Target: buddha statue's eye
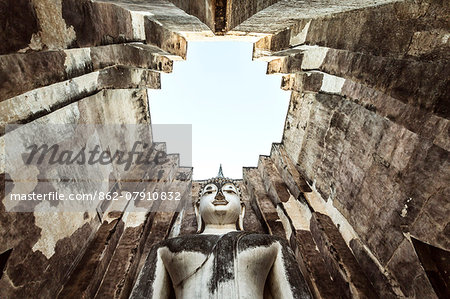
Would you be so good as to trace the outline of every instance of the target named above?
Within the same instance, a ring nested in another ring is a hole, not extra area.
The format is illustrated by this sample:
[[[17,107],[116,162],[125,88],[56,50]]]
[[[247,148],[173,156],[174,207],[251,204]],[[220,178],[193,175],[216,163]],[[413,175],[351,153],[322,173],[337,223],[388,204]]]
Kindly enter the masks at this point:
[[[230,190],[224,190],[224,192],[232,194],[236,194],[237,193],[233,190],[229,189]]]

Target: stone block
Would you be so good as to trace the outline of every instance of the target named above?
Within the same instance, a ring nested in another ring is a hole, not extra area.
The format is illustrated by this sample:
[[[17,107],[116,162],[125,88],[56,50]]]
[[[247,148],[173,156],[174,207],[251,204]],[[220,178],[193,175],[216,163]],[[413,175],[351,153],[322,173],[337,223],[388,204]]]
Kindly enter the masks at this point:
[[[279,173],[270,157],[264,156],[260,156],[258,163],[258,169],[260,173],[265,188],[267,193],[272,201],[274,205],[276,205],[281,202],[285,202],[289,200],[290,195],[287,186],[281,178]]]
[[[419,260],[410,241],[405,238],[392,257],[386,267],[390,273],[394,276],[399,283],[401,289],[406,296],[416,298],[438,298],[435,293]]]
[[[27,47],[31,40],[33,35],[38,33],[39,29],[39,23],[33,3],[29,0],[21,0],[19,1],[13,0],[2,2],[2,8],[0,18],[0,28],[3,28],[0,32],[0,55],[16,52]]]
[[[327,267],[311,235],[311,232],[304,230],[296,230],[296,238],[300,257],[304,262],[307,273],[305,276],[311,280],[312,287],[311,288],[315,293],[318,298],[348,298],[345,294],[331,278],[330,274],[327,270]]]
[[[352,297],[377,298],[378,297],[372,285],[364,273],[336,227],[328,216],[318,213],[313,213],[311,220],[311,233],[322,255],[334,281],[344,292],[345,296]]]
[[[124,224],[121,218],[121,214],[119,214],[116,219],[114,219],[110,222],[104,221],[96,233],[94,238],[84,253],[83,257],[73,271],[62,289],[58,294],[58,298],[78,298],[81,296],[90,297],[90,298],[94,297],[101,282],[121,236],[124,230]]]
[[[71,0],[62,0],[62,17],[68,26],[72,26],[77,38],[73,42],[71,46],[82,47],[89,47],[102,45],[135,41],[132,22],[132,15],[129,11],[119,6],[103,2],[93,2],[86,0],[81,1]]]
[[[272,146],[271,154],[270,156],[274,163],[283,180],[287,186],[290,192],[294,196],[297,200],[302,192],[310,192],[311,190],[309,186],[304,179],[300,174],[295,167],[295,165],[289,157],[283,145],[274,143]]]
[[[372,284],[377,293],[379,297],[386,298],[397,298],[400,294],[394,292],[393,288],[389,282],[393,279],[388,279],[383,272],[372,258],[364,247],[363,243],[359,239],[354,239],[350,241],[350,247],[361,268],[364,272]]]
[[[266,193],[261,177],[260,177],[258,169],[254,168],[245,168],[244,173],[244,181],[249,192],[251,200],[251,205],[256,215],[260,220],[263,224],[263,228],[269,233],[286,239],[286,233],[275,206],[269,198]]]

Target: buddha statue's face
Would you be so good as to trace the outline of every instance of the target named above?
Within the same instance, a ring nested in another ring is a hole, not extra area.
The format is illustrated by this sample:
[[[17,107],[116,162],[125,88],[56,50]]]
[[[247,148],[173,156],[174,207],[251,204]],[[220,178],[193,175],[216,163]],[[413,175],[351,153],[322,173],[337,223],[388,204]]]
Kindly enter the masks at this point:
[[[220,186],[213,183],[210,183],[204,187],[200,195],[198,210],[205,224],[215,224],[219,225],[228,224],[235,224],[241,213],[242,212],[240,199],[237,187],[231,183],[226,183]]]

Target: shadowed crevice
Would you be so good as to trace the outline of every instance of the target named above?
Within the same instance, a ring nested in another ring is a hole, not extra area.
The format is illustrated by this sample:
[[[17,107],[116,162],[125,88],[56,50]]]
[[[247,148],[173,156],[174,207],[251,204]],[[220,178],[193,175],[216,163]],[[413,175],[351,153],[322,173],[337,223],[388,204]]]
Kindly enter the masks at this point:
[[[11,248],[0,254],[0,279],[2,278],[4,270],[5,270],[7,263],[8,260],[11,254],[12,250],[12,248]]]
[[[227,1],[225,0],[216,0],[215,5],[215,27],[214,29],[216,34],[221,35],[225,34],[226,30],[226,17]]]
[[[421,263],[432,286],[439,298],[450,298],[450,252],[441,249],[425,243],[413,238],[411,238],[414,247]]]

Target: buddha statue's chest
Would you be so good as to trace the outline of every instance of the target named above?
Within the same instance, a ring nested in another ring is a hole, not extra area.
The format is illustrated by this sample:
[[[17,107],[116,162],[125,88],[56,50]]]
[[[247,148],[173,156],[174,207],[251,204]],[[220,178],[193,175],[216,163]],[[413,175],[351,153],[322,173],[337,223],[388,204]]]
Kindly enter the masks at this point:
[[[165,248],[160,249],[162,258],[165,266],[172,278],[192,276],[191,274],[203,274],[203,272],[217,273],[220,277],[228,277],[232,278],[237,269],[241,273],[250,273],[257,275],[269,269],[276,257],[277,251],[273,246],[265,247],[251,248],[241,252],[236,252],[236,254],[229,254],[229,252],[217,251],[205,254],[205,253],[191,251],[171,252]],[[233,249],[229,249],[233,253]]]
[[[244,240],[240,243],[241,239],[236,236],[231,235],[224,238],[204,238],[204,236],[198,236],[200,241],[202,238],[204,242],[198,242],[191,239],[190,242],[183,242],[184,249],[180,250],[171,244],[169,246],[160,248],[160,253],[165,266],[170,276],[175,289],[179,288],[185,292],[190,288],[195,286],[196,290],[201,286],[202,291],[211,294],[218,292],[236,292],[236,288],[255,291],[263,289],[264,283],[277,254],[277,248],[275,243],[264,243],[258,242],[250,244]],[[190,293],[197,291],[191,290]]]

